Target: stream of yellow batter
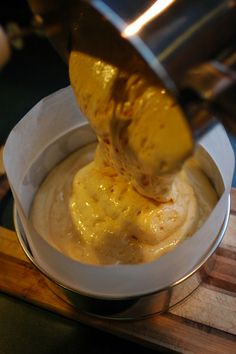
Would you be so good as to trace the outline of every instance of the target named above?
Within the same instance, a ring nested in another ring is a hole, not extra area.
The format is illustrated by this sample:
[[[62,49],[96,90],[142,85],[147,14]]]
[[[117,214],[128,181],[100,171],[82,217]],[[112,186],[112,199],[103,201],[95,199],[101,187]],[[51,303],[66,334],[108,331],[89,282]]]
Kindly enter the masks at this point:
[[[193,153],[193,143],[190,130],[178,105],[155,79],[141,59],[111,31],[103,35],[104,42],[101,46],[101,31],[91,31],[82,26],[76,32],[76,37],[69,64],[71,83],[81,109],[97,134],[98,142],[94,159],[88,164],[94,146],[85,148],[71,156],[52,171],[42,184],[34,200],[31,213],[32,221],[38,232],[64,253],[83,262],[95,264],[139,263],[151,261],[174,248],[177,244],[195,232],[202,224],[213,208],[217,200],[217,196],[212,186],[194,159],[189,159],[182,168],[184,161]],[[91,42],[93,46],[91,55]]]

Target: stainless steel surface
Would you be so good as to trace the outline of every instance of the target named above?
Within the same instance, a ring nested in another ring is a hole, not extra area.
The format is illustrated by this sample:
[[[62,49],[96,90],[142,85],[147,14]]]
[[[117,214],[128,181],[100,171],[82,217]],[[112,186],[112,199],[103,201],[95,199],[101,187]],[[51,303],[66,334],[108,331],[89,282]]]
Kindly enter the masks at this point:
[[[235,62],[229,59],[235,57],[236,19],[236,1],[227,0],[201,1],[194,0],[138,1],[90,0],[89,3],[108,19],[120,32],[123,37],[131,42],[136,49],[183,107],[186,113],[195,136],[201,135],[208,128],[211,121],[213,111],[231,130],[236,131],[236,110],[233,97],[236,92],[236,81]],[[201,70],[201,86],[199,78],[199,66]],[[228,124],[228,120],[233,123],[234,129]]]
[[[89,314],[95,316],[120,320],[127,320],[141,318],[149,316],[166,311],[171,307],[177,304],[191,294],[200,284],[207,275],[213,269],[215,260],[215,252],[222,240],[226,230],[229,219],[230,211],[230,196],[229,198],[224,222],[219,232],[215,242],[206,254],[202,258],[201,262],[187,275],[173,284],[170,284],[168,288],[162,289],[155,293],[119,300],[106,300],[85,296],[66,287],[62,284],[60,284],[49,274],[37,264],[32,254],[27,241],[22,224],[15,207],[14,212],[14,221],[17,235],[20,243],[25,253],[30,260],[46,278],[48,285],[54,293],[65,301],[73,305],[75,309]]]
[[[70,51],[71,33],[74,26],[80,25],[80,19],[86,17],[90,20],[90,14],[93,8],[112,24],[120,33],[122,37],[130,42],[160,79],[168,90],[175,96],[184,109],[196,137],[209,128],[213,111],[229,129],[236,133],[236,110],[234,100],[236,89],[235,61],[231,59],[235,58],[236,18],[236,0],[212,0],[208,1],[186,0],[128,0],[91,0],[49,1],[28,0],[34,13],[36,21],[45,31],[60,53],[67,59]],[[206,81],[207,83],[207,91],[211,95],[206,95]],[[201,78],[201,86],[199,82],[199,74]],[[101,22],[105,22],[101,16]]]
[[[92,0],[88,2],[93,6],[114,24],[121,33],[122,36],[131,42],[154,70],[163,80],[168,88],[173,92],[180,87],[184,76],[187,70],[199,64],[214,58],[235,43],[236,25],[235,27],[236,11],[236,1],[227,1],[217,0],[200,2],[196,0],[150,1],[126,1],[104,0]]]

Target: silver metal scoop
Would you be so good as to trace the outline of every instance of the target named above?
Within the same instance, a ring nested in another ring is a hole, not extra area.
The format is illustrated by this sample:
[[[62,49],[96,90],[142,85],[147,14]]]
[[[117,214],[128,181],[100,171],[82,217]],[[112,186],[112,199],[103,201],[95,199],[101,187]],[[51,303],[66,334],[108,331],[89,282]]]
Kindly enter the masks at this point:
[[[75,23],[79,26],[80,16],[84,16],[94,9],[101,15],[101,21],[108,21],[116,28],[124,39],[129,41],[180,104],[185,112],[195,136],[203,133],[211,125],[213,116],[220,118],[231,131],[236,133],[236,105],[235,101],[236,87],[236,74],[235,70],[236,62],[236,0],[211,0],[207,1],[191,0],[159,0],[155,1],[147,0],[92,0],[49,1],[28,0],[35,15],[36,23],[43,27],[47,35],[51,38],[57,49],[67,59],[70,49],[70,33]]]

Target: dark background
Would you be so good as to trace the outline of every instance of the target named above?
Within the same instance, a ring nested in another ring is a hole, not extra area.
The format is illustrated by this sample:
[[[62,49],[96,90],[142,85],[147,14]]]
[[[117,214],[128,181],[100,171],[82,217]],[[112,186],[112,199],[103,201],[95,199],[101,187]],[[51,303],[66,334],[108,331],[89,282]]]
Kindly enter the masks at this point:
[[[152,353],[152,351],[126,341],[79,324],[64,318],[0,293],[0,354],[37,353],[45,354],[60,353],[137,353]],[[30,36],[24,39],[24,47],[20,50],[13,50],[11,60],[0,72],[0,146],[4,143],[10,131],[19,119],[43,97],[69,84],[67,67],[47,39],[34,36]],[[0,24],[5,25],[11,21],[15,21],[22,26],[29,26],[32,16],[25,0],[5,1],[0,14]],[[12,201],[10,197],[0,217],[0,223],[12,228]],[[236,149],[236,140],[231,137],[231,141]],[[236,178],[233,183],[236,185]]]

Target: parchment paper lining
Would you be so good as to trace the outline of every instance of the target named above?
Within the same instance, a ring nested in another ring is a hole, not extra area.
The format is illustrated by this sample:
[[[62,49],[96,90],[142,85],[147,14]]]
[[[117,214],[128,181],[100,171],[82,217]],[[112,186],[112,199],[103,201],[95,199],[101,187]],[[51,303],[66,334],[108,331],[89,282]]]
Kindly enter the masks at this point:
[[[124,265],[98,266],[86,265],[71,259],[59,252],[48,243],[34,230],[27,217],[33,197],[43,178],[56,164],[76,149],[97,139],[77,106],[71,87],[67,87],[41,100],[15,127],[9,135],[4,151],[4,164],[13,193],[17,209],[32,252],[37,263],[58,282],[74,290],[87,295],[103,298],[124,298],[153,292],[168,287],[185,276],[195,268],[213,245],[224,219],[233,175],[235,158],[227,136],[222,126],[218,124],[200,140],[197,155],[205,171],[213,182],[220,197],[216,206],[206,222],[192,237],[186,240],[174,250],[154,262],[138,265]]]

